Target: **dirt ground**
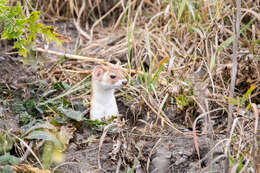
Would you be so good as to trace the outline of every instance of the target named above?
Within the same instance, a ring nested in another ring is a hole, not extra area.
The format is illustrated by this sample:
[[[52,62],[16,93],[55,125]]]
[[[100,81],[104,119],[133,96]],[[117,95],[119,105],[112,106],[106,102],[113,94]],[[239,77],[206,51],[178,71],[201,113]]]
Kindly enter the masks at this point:
[[[144,135],[138,129],[144,126],[140,123],[127,123],[121,128],[126,130],[107,134],[102,136],[103,132],[98,132],[93,136],[93,128],[89,127],[82,123],[79,128],[75,131],[67,149],[65,153],[65,158],[63,162],[59,164],[56,170],[63,173],[90,172],[124,172],[131,171],[131,167],[138,167],[135,172],[140,173],[144,172],[159,173],[165,173],[169,172],[176,173],[223,172],[223,159],[214,160],[224,152],[221,144],[214,146],[225,137],[220,135],[215,139],[211,139],[210,135],[197,136],[200,158],[198,158],[198,154],[195,148],[194,139],[190,129],[186,128],[182,129],[183,134],[178,133],[166,124],[164,128],[159,127],[155,135]],[[20,99],[27,99],[31,97],[31,94],[28,90],[28,81],[32,83],[40,77],[29,68],[24,67],[20,60],[19,56],[1,54],[0,59],[0,86],[5,90],[9,89],[15,91],[21,91]],[[12,112],[9,105],[1,104],[0,109],[1,116],[0,129],[9,129],[10,132],[15,133],[19,130],[19,117],[17,113]],[[118,100],[120,113],[129,118],[131,115],[131,105],[124,103],[124,99],[120,97]],[[59,29],[71,34],[71,38],[76,38],[73,27],[67,27],[68,31],[64,28]],[[66,45],[67,50],[72,50],[75,39],[71,43]],[[58,51],[61,49],[51,45],[51,49]],[[6,93],[0,93],[2,102]],[[181,125],[179,120],[175,125]],[[139,115],[140,119],[146,116]],[[168,115],[172,112],[168,110]],[[163,133],[159,132],[163,128]]]

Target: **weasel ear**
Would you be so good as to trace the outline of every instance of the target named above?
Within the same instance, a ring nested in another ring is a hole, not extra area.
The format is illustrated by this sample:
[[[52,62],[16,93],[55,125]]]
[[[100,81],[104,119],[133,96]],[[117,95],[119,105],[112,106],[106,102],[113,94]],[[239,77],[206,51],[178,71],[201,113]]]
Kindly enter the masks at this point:
[[[103,74],[104,70],[104,67],[100,65],[98,66],[97,66],[93,69],[93,73],[92,73],[95,77],[99,77]]]

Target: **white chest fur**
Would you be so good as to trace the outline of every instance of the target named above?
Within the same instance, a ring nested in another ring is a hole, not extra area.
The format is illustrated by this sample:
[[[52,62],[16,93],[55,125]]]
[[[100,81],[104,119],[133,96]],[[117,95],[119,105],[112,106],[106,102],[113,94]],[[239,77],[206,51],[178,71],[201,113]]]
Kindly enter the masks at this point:
[[[97,85],[93,84],[93,89],[91,105],[91,113],[90,111],[91,119],[94,120],[101,120],[101,118],[109,119],[112,116],[117,116],[118,114],[118,110],[116,100],[114,94],[114,89],[105,90]]]

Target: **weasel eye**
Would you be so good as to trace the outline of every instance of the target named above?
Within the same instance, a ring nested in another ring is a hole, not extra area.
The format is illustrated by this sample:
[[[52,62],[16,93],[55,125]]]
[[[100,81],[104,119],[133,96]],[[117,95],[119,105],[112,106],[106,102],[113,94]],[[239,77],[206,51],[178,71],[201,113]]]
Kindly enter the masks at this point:
[[[115,79],[116,77],[116,75],[112,74],[110,76],[111,79]]]

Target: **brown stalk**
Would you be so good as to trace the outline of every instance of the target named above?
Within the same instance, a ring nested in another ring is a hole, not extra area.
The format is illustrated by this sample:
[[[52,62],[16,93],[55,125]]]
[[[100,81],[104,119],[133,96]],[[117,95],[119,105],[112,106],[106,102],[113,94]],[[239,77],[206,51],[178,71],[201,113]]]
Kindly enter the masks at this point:
[[[108,65],[109,66],[113,66],[114,64],[105,61],[105,60],[94,58],[83,56],[69,54],[61,52],[39,48],[35,48],[35,51],[46,53],[58,56],[63,56],[70,59],[82,60],[90,62],[94,62],[100,64]],[[139,74],[143,75],[146,74],[142,71],[130,69],[125,69],[127,68],[120,67],[122,71],[127,72],[125,73]],[[89,71],[82,71],[66,70],[68,71],[78,73],[89,73]],[[159,83],[163,85],[166,85],[165,80],[161,79],[158,79]]]
[[[256,172],[260,172],[260,142],[259,144],[260,138],[260,134],[259,117],[259,112],[256,104],[254,102],[252,105],[253,111],[255,118],[255,130],[254,132],[256,136],[255,137],[254,152],[255,150],[254,155],[254,162],[255,170]]]
[[[233,44],[233,48],[232,63],[233,63],[231,76],[231,80],[229,93],[229,97],[232,98],[234,97],[234,92],[236,79],[238,64],[237,60],[238,54],[238,42],[240,30],[240,26],[241,10],[241,0],[237,0],[237,9],[236,16],[235,29],[235,33],[234,31],[235,38]],[[230,132],[233,119],[233,105],[230,101],[229,105],[229,109],[228,122],[227,136],[229,137],[230,134],[228,133]],[[229,162],[228,158],[226,158],[225,163],[225,172],[228,173],[229,171]],[[228,147],[227,150],[229,150]],[[235,4],[234,5],[235,7]]]

